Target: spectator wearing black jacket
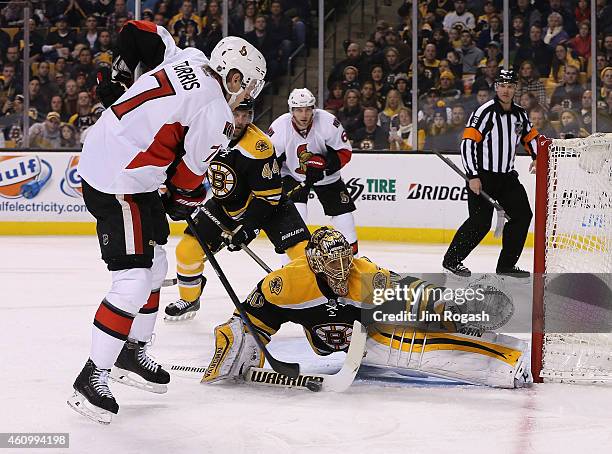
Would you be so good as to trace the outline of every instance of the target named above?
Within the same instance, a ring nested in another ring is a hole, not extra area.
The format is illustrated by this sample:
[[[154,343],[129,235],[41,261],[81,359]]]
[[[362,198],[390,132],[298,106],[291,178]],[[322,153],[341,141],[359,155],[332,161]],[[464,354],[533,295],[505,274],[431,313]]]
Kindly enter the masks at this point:
[[[70,52],[74,49],[77,39],[75,32],[69,29],[67,20],[65,16],[59,16],[56,23],[57,30],[48,33],[48,34],[42,49],[46,59],[50,59],[54,61],[59,57],[68,57]]]
[[[537,68],[539,74],[545,75],[550,74],[551,64],[553,56],[553,49],[542,41],[542,27],[535,25],[530,28],[529,37],[529,42],[527,45],[523,46],[517,51],[514,62],[514,67],[517,71],[523,61],[528,60],[533,61]]]
[[[346,58],[337,63],[332,69],[327,81],[328,87],[335,82],[342,81],[344,69],[348,66],[354,66],[359,69],[361,75],[362,59],[360,45],[356,43],[349,43],[346,49]],[[368,70],[366,74],[370,74]]]
[[[269,33],[267,26],[267,18],[263,15],[257,15],[255,22],[255,26],[254,30],[246,34],[244,38],[261,52],[266,60],[267,66],[267,72],[266,79],[271,80],[275,79],[279,74],[279,65],[278,58],[279,56],[278,45],[275,41],[273,36]]]
[[[284,14],[281,2],[276,0],[271,2],[270,7],[270,13],[267,25],[268,31],[280,48],[280,52],[281,64],[286,71],[287,60],[291,53],[293,48],[292,39],[292,21],[287,17]]]
[[[363,113],[363,119],[364,127],[358,129],[354,134],[352,144],[354,148],[360,149],[373,150],[388,149],[389,145],[388,139],[388,135],[382,127],[377,125],[378,113],[378,109],[371,107],[367,107]]]
[[[360,98],[361,96],[359,91],[354,89],[350,89],[345,92],[343,107],[339,109],[336,116],[343,126],[349,139],[352,140],[356,131],[364,126],[363,121],[363,109],[360,104]]]

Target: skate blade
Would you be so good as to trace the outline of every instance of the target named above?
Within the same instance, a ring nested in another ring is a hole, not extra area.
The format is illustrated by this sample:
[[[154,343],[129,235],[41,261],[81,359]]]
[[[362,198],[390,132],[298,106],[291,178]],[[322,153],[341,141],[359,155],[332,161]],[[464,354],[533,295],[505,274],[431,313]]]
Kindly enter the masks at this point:
[[[105,425],[109,425],[112,420],[113,413],[91,404],[84,396],[77,391],[66,401],[69,407],[82,415],[95,422]]]
[[[192,319],[196,316],[197,312],[198,311],[191,311],[179,316],[171,316],[166,314],[164,318],[164,321],[169,322],[176,322],[187,321]]]
[[[111,370],[109,377],[115,382],[140,389],[149,392],[159,394],[163,394],[167,392],[167,385],[163,384],[153,383],[145,380],[137,374],[114,366]]]

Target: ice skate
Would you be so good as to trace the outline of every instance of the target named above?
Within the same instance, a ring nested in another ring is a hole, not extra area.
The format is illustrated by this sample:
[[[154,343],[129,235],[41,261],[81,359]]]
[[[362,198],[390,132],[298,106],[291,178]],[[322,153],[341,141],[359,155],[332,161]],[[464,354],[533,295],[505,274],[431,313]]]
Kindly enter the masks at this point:
[[[164,320],[169,322],[184,321],[193,319],[196,316],[197,312],[200,308],[200,302],[199,298],[191,302],[181,299],[166,306]]]
[[[118,413],[118,405],[109,388],[107,382],[110,370],[98,368],[89,358],[84,367],[78,376],[74,383],[74,393],[67,401],[68,405],[76,411],[81,414],[92,420],[102,424],[109,424],[112,419],[112,415]]]
[[[167,384],[170,380],[169,374],[146,353],[147,342],[139,342],[129,339],[127,340],[110,374],[110,378],[115,381],[130,386],[147,391],[160,394],[167,392]]]

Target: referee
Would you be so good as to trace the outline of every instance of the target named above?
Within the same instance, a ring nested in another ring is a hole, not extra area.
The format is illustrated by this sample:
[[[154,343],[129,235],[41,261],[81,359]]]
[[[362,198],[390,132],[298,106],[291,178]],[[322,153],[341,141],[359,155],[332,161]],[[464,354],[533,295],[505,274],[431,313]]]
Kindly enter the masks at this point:
[[[519,141],[534,159],[529,170],[534,173],[537,146],[547,146],[550,140],[539,134],[529,121],[525,110],[513,102],[516,88],[517,78],[513,70],[501,70],[495,81],[496,96],[473,112],[464,131],[461,147],[462,161],[469,180],[468,203],[469,217],[457,231],[443,259],[443,267],[456,275],[467,277],[471,275],[470,270],[461,263],[483,239],[491,227],[493,208],[483,197],[479,196],[481,190],[485,191],[502,206],[511,219],[504,227],[501,253],[498,260],[496,270],[497,274],[518,277],[528,277],[530,272],[519,269],[516,265],[523,249],[532,215],[526,191],[518,178],[518,173],[514,170],[515,150]]]

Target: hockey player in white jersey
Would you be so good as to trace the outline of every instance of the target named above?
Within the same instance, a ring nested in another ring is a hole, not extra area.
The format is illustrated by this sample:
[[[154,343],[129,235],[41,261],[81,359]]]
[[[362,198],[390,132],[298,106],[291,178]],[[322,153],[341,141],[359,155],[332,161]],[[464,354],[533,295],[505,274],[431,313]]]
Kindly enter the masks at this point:
[[[112,80],[101,88],[100,96],[113,103],[90,130],[82,151],[78,170],[81,177],[85,204],[97,222],[97,233],[103,259],[112,273],[112,286],[95,313],[90,356],[74,384],[74,395],[67,401],[71,407],[93,420],[107,424],[118,411],[118,406],[107,384],[108,378],[152,392],[165,393],[170,375],[145,352],[152,335],[159,304],[159,289],[166,274],[168,265],[163,247],[169,234],[166,213],[175,220],[185,219],[206,196],[202,184],[208,165],[218,150],[226,148],[233,133],[233,115],[229,104],[238,103],[247,96],[255,97],[263,84],[266,71],[265,61],[261,53],[241,38],[229,37],[222,40],[212,52],[210,61],[197,48],[179,49],[166,29],[145,21],[130,21],[122,28],[119,39],[119,54],[113,64]],[[121,83],[127,81],[139,62],[152,69],[144,74],[123,94]],[[168,189],[162,201],[158,189],[164,184]]]
[[[342,125],[335,116],[323,110],[314,108],[316,101],[314,95],[306,88],[292,90],[288,100],[289,112],[282,115],[272,123],[268,132],[276,151],[277,156],[282,164],[283,190],[288,193],[299,186],[303,186],[292,192],[291,197],[305,222],[307,221],[307,204],[310,188],[314,189],[326,215],[331,217],[331,224],[344,235],[351,245],[354,254],[357,255],[358,247],[354,218],[352,213],[356,208],[342,179],[340,171],[351,159],[352,148]]]

